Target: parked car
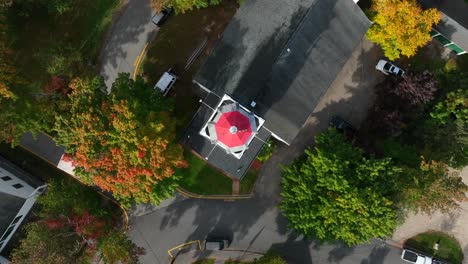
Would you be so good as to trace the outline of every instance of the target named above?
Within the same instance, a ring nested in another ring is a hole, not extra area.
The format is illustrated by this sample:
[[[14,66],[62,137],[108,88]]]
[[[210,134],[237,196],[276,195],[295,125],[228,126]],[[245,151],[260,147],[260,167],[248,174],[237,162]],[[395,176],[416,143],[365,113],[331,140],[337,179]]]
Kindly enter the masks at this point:
[[[206,239],[204,242],[204,248],[205,250],[218,251],[226,249],[229,245],[229,241],[227,239],[219,238],[209,238],[211,239]]]
[[[159,27],[162,26],[169,16],[173,14],[174,10],[173,8],[163,8],[163,10],[159,13],[155,14],[152,18],[152,22]]]
[[[337,130],[342,133],[346,136],[348,137],[352,137],[355,135],[356,131],[353,126],[346,121],[342,118],[338,116],[333,116],[330,122],[330,126],[335,128]]]
[[[418,253],[415,252],[407,249],[403,249],[401,257],[404,261],[411,263],[420,264],[431,264],[434,262],[433,261],[432,257],[426,256],[422,254]]]
[[[154,88],[160,90],[163,95],[166,95],[175,83],[177,79],[177,76],[173,73],[171,69],[167,70],[169,71],[164,72],[162,76],[160,77],[159,81],[155,84]]]
[[[379,60],[379,61],[376,66],[376,69],[380,71],[386,75],[393,74],[393,75],[402,76],[404,75],[404,71],[400,68],[389,62],[385,60]]]

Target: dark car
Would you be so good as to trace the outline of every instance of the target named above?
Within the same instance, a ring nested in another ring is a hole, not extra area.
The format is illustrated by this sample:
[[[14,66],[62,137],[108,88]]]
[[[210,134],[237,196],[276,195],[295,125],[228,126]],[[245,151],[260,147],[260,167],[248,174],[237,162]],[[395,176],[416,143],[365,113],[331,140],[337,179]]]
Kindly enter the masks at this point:
[[[229,242],[227,239],[219,238],[212,238],[210,239],[206,239],[204,243],[204,248],[205,250],[218,251],[223,250],[229,246]]]
[[[163,10],[159,13],[155,14],[152,18],[152,22],[159,27],[162,26],[169,16],[173,14],[174,10],[173,8],[163,8]]]
[[[346,136],[351,137],[356,133],[356,131],[353,126],[346,121],[342,118],[338,116],[333,116],[330,122],[330,126],[334,127],[337,130],[342,133]]]

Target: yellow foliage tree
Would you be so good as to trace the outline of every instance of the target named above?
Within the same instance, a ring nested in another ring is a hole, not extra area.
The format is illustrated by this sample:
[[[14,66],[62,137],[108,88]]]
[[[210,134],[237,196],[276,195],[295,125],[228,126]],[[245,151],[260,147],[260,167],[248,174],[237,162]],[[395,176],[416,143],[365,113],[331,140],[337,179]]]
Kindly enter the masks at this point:
[[[398,58],[402,55],[409,57],[416,54],[417,49],[428,43],[431,39],[430,32],[433,26],[439,22],[441,18],[441,14],[435,9],[431,9],[423,10],[415,0],[375,0],[371,8],[371,16],[373,23],[367,33],[367,38],[381,46],[385,54],[390,60],[394,60]]]

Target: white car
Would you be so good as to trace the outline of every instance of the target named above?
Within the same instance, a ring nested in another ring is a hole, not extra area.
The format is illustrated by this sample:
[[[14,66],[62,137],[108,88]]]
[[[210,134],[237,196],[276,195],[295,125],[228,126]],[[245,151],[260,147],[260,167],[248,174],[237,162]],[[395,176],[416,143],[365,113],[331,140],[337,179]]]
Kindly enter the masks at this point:
[[[393,74],[398,76],[402,76],[404,75],[404,71],[400,68],[389,62],[385,60],[379,60],[379,61],[376,66],[376,69],[380,71],[386,75]]]
[[[172,73],[170,68],[168,71],[164,72],[164,73],[154,87],[156,89],[160,90],[163,95],[166,95],[175,83],[177,79],[177,76]]]
[[[421,254],[417,253],[407,249],[403,249],[403,251],[401,257],[404,261],[411,263],[420,264],[431,264],[434,262],[433,261],[432,257],[425,256]]]

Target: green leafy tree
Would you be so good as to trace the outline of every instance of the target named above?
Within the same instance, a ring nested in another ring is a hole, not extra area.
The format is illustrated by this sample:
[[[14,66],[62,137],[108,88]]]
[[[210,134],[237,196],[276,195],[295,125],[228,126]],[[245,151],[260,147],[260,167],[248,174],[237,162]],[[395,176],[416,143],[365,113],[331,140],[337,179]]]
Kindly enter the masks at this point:
[[[256,158],[259,161],[263,163],[264,162],[268,161],[272,155],[275,149],[276,149],[277,143],[271,139],[269,139],[267,143],[268,144],[265,144],[259,154]]]
[[[62,215],[70,217],[72,212],[71,208],[73,208],[73,212],[80,214],[87,211],[96,216],[108,218],[111,214],[110,210],[103,209],[101,197],[92,189],[79,183],[75,179],[67,178],[65,179],[51,179],[48,183],[46,195],[40,196],[37,201],[41,208],[39,215],[44,218],[56,217]]]
[[[99,240],[98,245],[101,255],[103,259],[106,264],[114,264],[118,263],[129,264],[137,264],[139,255],[143,254],[143,249],[138,247],[130,240],[126,234],[120,231],[112,231],[104,237]]]
[[[281,203],[280,208],[290,223],[290,227],[295,229],[300,233],[326,241],[340,240],[349,245],[355,245],[369,240],[374,237],[385,237],[392,233],[397,224],[397,215],[392,200],[395,190],[395,184],[397,177],[401,170],[392,165],[390,158],[380,160],[364,157],[362,151],[353,147],[344,137],[335,130],[330,130],[316,137],[316,146],[314,151],[306,149],[306,158],[284,169],[281,194],[284,198]]]
[[[421,152],[421,155],[429,159],[443,162],[455,168],[460,168],[468,165],[468,123],[460,119],[452,120],[454,119],[447,119],[444,124],[440,124],[439,120],[429,119],[414,133],[421,139],[423,144]]]
[[[432,117],[440,122],[440,123],[445,124],[448,119],[459,119],[468,124],[468,89],[460,89],[453,92],[449,92],[446,97],[444,101],[440,102],[436,105],[434,110],[431,114]]]
[[[420,167],[416,169],[406,168],[402,182],[400,185],[403,190],[399,193],[403,196],[404,206],[416,211],[420,211],[427,214],[431,214],[437,211],[447,213],[460,207],[459,203],[467,200],[466,193],[468,190],[468,186],[464,184],[461,177],[455,172],[449,173],[448,167],[443,163],[434,161],[426,162],[423,160]]]
[[[48,188],[45,194],[38,198],[39,209],[37,221],[25,225],[26,237],[20,241],[20,246],[13,251],[13,263],[60,263],[95,263],[95,257],[101,255],[105,263],[137,263],[139,255],[143,253],[142,249],[133,244],[125,233],[119,230],[117,224],[121,217],[104,201],[101,196],[90,188],[81,184],[70,178],[51,180],[48,184]]]
[[[287,264],[287,262],[279,256],[276,254],[272,252],[267,252],[267,254],[266,254],[254,262],[254,264]]]
[[[193,9],[196,8],[200,9],[201,8],[205,8],[211,5],[215,5],[219,4],[223,0],[151,0],[151,4],[152,8],[159,12],[165,6],[172,7],[176,10],[177,13],[184,13]]]
[[[70,231],[64,234],[63,230],[52,230],[42,223],[32,223],[25,226],[26,237],[21,242],[18,248],[14,249],[11,256],[13,264],[48,264],[52,263],[61,264],[65,264],[76,263],[79,254],[81,238],[75,233]]]
[[[57,117],[56,127],[57,137],[57,142],[67,147],[67,151],[71,154],[75,167],[75,174],[90,184],[95,184],[104,190],[112,192],[113,196],[128,206],[131,202],[141,203],[150,202],[156,204],[172,195],[177,187],[178,178],[174,176],[175,168],[186,167],[181,146],[175,142],[175,119],[171,117],[172,103],[168,101],[158,92],[140,78],[135,81],[131,80],[128,74],[121,74],[113,85],[111,94],[107,95],[105,91],[105,85],[102,79],[98,78],[91,80],[76,79],[71,85],[72,91],[68,97],[71,105],[69,114]]]
[[[415,0],[375,0],[371,7],[371,19],[373,22],[367,33],[368,39],[380,45],[387,57],[391,60],[397,59],[402,55],[409,57],[415,55],[418,48],[422,47],[428,43],[431,39],[430,32],[433,26],[439,22],[441,18],[441,14],[434,8],[423,10]]]

